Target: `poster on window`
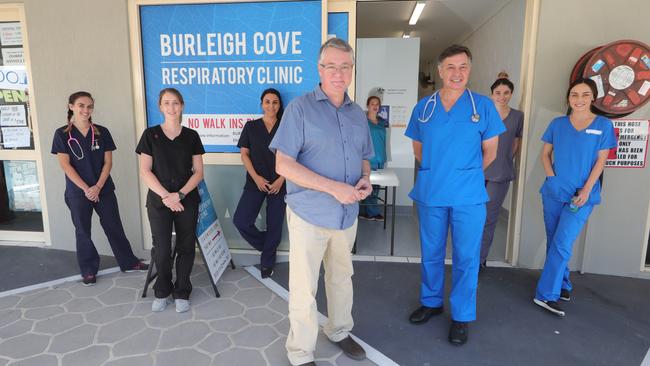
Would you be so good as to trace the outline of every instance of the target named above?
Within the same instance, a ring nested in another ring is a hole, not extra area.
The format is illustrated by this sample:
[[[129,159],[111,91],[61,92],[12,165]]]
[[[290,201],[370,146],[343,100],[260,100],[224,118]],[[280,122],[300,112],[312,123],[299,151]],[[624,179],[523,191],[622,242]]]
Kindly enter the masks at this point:
[[[140,16],[147,126],[159,125],[163,120],[158,107],[159,90],[170,87],[178,89],[184,97],[183,125],[197,130],[207,152],[236,152],[240,132],[246,122],[261,116],[260,95],[263,90],[273,87],[279,90],[285,105],[295,97],[312,90],[319,83],[317,60],[322,39],[321,0],[233,3],[146,5],[140,7]]]
[[[644,120],[618,119],[620,120],[612,120],[617,138],[618,144],[614,149],[610,150],[606,166],[612,168],[644,168],[646,164],[646,159],[648,144],[648,134],[650,121]]]

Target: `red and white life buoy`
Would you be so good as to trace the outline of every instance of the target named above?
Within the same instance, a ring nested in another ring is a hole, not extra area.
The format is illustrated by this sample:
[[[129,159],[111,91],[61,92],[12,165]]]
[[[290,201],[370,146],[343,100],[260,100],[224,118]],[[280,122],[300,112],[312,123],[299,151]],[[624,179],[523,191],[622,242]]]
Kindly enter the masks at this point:
[[[623,40],[610,43],[592,50],[583,56],[575,66],[571,76],[573,82],[581,72],[583,77],[593,79],[596,83],[599,92],[593,105],[599,110],[611,117],[620,117],[628,115],[638,109],[650,100],[650,48],[642,42],[631,40]],[[588,57],[587,62],[583,61]]]

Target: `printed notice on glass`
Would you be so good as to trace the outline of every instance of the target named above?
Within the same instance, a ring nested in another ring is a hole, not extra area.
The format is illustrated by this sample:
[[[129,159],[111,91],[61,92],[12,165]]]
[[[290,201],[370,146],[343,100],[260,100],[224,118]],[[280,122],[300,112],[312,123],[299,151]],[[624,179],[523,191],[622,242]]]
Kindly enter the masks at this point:
[[[20,23],[17,22],[13,23],[0,23],[0,45],[4,47],[7,46],[18,46],[22,45],[22,34],[21,27]]]
[[[25,64],[24,56],[24,52],[22,47],[17,48],[2,48],[2,64],[8,66],[16,66]]]
[[[0,105],[0,126],[27,126],[26,114],[24,105]]]
[[[1,127],[2,137],[2,145],[5,149],[9,148],[13,148],[30,147],[30,132],[28,127]]]
[[[648,143],[648,134],[650,121],[646,120],[613,120],[613,122],[618,143],[617,147],[610,150],[606,164],[606,167],[615,168],[644,168],[646,164],[646,159]]]

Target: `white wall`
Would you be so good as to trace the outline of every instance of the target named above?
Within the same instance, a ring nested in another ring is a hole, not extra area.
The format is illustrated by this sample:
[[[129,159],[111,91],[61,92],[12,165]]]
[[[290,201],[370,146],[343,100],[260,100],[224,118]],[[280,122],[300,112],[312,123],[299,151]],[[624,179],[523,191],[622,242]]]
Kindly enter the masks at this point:
[[[54,156],[49,153],[55,129],[65,124],[68,95],[78,90],[88,90],[95,98],[95,112],[92,120],[109,128],[118,149],[114,152],[112,176],[117,188],[116,193],[125,230],[137,255],[144,256],[141,223],[139,189],[135,149],[136,142],[133,106],[128,29],[127,1],[58,0],[54,1],[24,0],[29,47],[31,58],[33,107],[37,112],[41,154],[43,161],[45,184],[52,247],[58,249],[75,250],[75,235],[69,212],[63,200],[65,186],[64,175]],[[93,240],[101,254],[111,254],[110,248],[96,217],[93,223]],[[20,2],[1,0],[8,3]]]
[[[388,132],[388,167],[395,169],[400,181],[396,201],[398,205],[411,205],[412,201],[408,196],[414,181],[414,175],[413,171],[414,163],[411,140],[403,135],[412,110],[417,101],[418,88],[419,38],[404,39],[400,38],[358,38],[357,42],[356,55],[356,102],[364,108],[368,95],[379,87],[384,89],[382,105],[390,105],[391,110],[390,121],[391,126]]]
[[[647,16],[650,12],[650,2],[631,0],[621,0],[614,6],[607,0],[578,1],[544,0],[541,4],[532,96],[532,112],[528,134],[528,154],[524,190],[519,265],[525,267],[540,268],[545,256],[545,238],[541,204],[538,190],[544,179],[544,174],[540,161],[541,137],[550,120],[566,111],[565,95],[571,69],[580,56],[594,47],[622,39],[636,39],[648,44],[650,39],[647,27]],[[586,241],[579,239],[573,252],[572,268],[579,268],[583,261],[582,245],[586,242],[587,254],[583,269],[588,272],[650,278],[650,272],[641,272],[640,268],[643,244],[647,237],[646,226],[650,196],[650,168],[641,169],[620,169],[606,168],[604,178],[603,203],[596,207],[590,218],[586,232]],[[628,117],[650,120],[650,104]]]

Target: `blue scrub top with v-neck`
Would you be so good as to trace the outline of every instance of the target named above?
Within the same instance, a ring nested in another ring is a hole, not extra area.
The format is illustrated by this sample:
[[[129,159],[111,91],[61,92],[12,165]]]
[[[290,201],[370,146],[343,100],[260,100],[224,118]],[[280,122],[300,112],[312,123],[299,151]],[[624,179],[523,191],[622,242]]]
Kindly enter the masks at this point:
[[[602,116],[597,116],[588,127],[579,131],[572,125],[568,116],[562,116],[552,120],[541,139],[545,143],[553,145],[553,168],[555,175],[546,179],[540,190],[541,194],[557,201],[564,202],[569,202],[575,194],[577,190],[583,187],[591,172],[597,160],[599,151],[608,150],[617,146],[614,128],[610,120]],[[600,190],[602,189],[598,180],[592,189],[590,196],[586,204],[595,205],[601,202]]]
[[[418,204],[429,206],[453,206],[485,203],[489,200],[485,185],[485,180],[482,165],[482,141],[489,139],[503,133],[506,129],[492,101],[487,97],[476,93],[472,93],[480,119],[477,123],[470,120],[474,109],[467,89],[459,98],[449,111],[446,112],[438,94],[436,97],[436,106],[431,115],[432,103],[426,104],[429,97],[424,98],[417,103],[413,110],[405,135],[414,140],[422,143],[422,160],[414,188],[409,195]],[[431,114],[427,122],[420,121]]]

